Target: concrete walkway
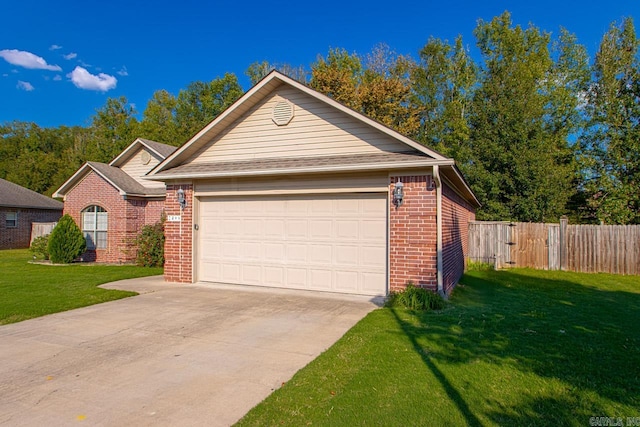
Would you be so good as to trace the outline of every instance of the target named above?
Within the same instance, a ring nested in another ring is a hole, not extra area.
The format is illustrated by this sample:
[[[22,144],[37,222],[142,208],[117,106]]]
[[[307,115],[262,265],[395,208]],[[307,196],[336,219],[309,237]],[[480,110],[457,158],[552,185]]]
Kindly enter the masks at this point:
[[[114,282],[103,287],[137,291],[142,295],[0,327],[0,425],[41,426],[67,426],[71,425],[116,426],[134,425],[219,426],[232,424],[332,344],[377,305],[368,298],[306,292],[219,285],[189,285],[167,284],[159,277]]]

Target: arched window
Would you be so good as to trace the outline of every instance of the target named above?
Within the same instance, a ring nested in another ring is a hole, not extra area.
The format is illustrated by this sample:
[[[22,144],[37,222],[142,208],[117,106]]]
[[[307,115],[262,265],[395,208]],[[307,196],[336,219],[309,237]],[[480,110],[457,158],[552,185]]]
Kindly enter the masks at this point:
[[[107,211],[100,206],[94,205],[89,207],[82,211],[82,228],[87,244],[87,249],[105,249],[107,246],[107,236],[108,222]]]

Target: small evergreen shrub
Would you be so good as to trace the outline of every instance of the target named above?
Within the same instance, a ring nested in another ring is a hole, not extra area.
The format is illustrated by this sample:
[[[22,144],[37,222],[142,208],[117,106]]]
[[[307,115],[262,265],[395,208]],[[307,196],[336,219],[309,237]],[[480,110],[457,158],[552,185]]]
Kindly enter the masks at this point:
[[[164,231],[164,223],[161,221],[153,225],[146,225],[141,230],[135,241],[135,243],[138,247],[136,259],[136,264],[140,266],[149,267],[162,267],[164,264],[164,244],[165,240]]]
[[[33,241],[30,247],[30,251],[35,255],[40,257],[45,260],[49,260],[48,244],[49,238],[49,234],[37,237]]]
[[[82,232],[71,217],[66,213],[59,221],[49,236],[48,249],[50,260],[54,263],[70,263],[84,253],[86,249],[86,242]]]
[[[417,287],[411,282],[409,282],[405,290],[396,292],[391,292],[386,302],[385,306],[390,307],[401,307],[413,310],[442,310],[445,306],[445,300],[437,293],[423,288]]]

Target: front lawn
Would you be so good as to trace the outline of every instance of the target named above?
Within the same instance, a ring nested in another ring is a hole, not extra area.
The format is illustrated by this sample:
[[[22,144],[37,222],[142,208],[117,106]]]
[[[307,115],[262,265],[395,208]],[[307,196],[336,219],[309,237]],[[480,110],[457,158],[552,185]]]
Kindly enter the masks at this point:
[[[100,289],[97,285],[118,280],[162,274],[162,268],[146,268],[131,266],[118,266],[74,264],[66,266],[54,266],[31,264],[27,262],[33,257],[28,250],[1,250],[0,255],[0,325],[17,322],[31,318],[135,295],[134,292]]]
[[[450,306],[441,312],[415,313],[399,309],[379,309],[369,314],[340,340],[244,417],[238,425],[330,425],[335,426],[374,425],[388,426],[429,425],[567,425],[590,426],[590,417],[621,417],[626,424],[628,417],[640,417],[640,277],[541,271],[516,269],[505,271],[475,271],[468,273],[454,293]]]

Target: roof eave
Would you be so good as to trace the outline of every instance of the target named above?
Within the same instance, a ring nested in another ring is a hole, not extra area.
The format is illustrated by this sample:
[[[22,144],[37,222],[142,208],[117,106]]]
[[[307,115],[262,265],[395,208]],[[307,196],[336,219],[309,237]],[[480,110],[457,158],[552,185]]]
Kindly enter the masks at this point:
[[[241,171],[215,172],[190,173],[178,174],[157,174],[152,176],[144,177],[144,179],[158,181],[165,181],[179,179],[195,179],[212,178],[235,177],[260,176],[314,173],[337,172],[358,172],[368,170],[384,170],[413,169],[423,167],[430,167],[436,165],[454,165],[453,160],[448,159],[444,160],[434,160],[399,163],[395,162],[355,165],[346,165],[298,168],[291,168]]]

